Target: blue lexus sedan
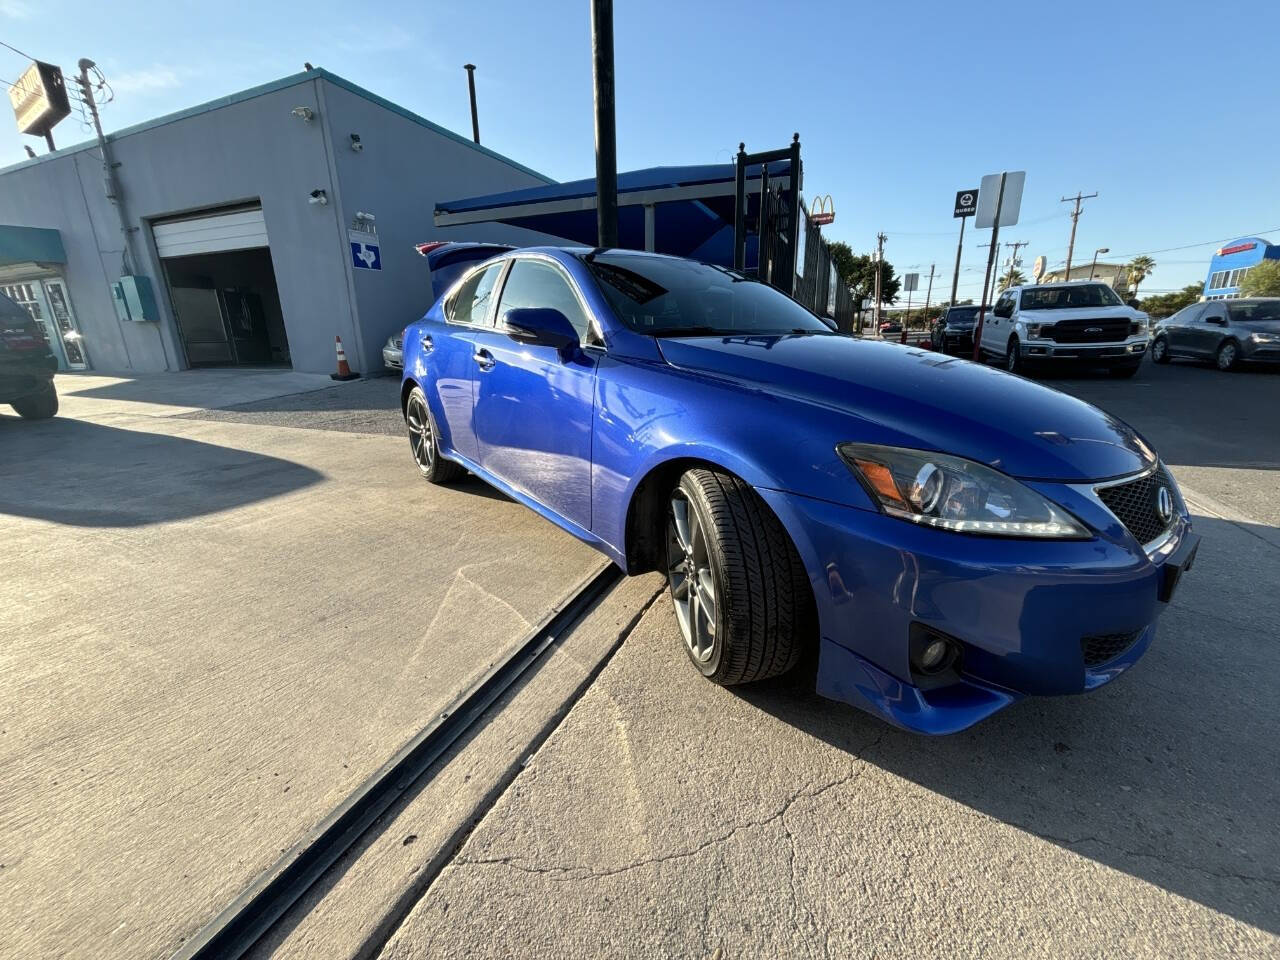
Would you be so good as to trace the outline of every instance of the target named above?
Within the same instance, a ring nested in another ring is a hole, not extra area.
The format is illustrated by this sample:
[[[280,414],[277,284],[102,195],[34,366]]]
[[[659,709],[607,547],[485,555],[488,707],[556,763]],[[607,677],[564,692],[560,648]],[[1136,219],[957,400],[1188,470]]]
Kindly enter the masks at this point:
[[[736,685],[785,673],[805,657],[816,664],[816,690],[913,731],[940,735],[961,730],[1026,696],[1083,692],[1110,681],[1137,661],[1153,641],[1159,616],[1199,545],[1177,485],[1148,443],[1132,428],[1089,404],[997,369],[919,349],[846,337],[772,287],[722,267],[634,251],[534,248],[505,251],[467,270],[405,336],[402,399],[413,457],[426,480],[445,484],[470,471],[610,557],[626,572],[665,571],[675,617],[692,665],[713,682]]]

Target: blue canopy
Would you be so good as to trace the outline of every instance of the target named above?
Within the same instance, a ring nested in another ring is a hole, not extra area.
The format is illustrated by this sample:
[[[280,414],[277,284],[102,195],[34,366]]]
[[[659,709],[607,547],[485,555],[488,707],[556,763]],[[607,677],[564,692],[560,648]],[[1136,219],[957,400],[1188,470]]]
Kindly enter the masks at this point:
[[[66,263],[66,256],[59,232],[54,229],[18,226],[0,225],[0,266],[26,262],[49,263]]]
[[[732,164],[648,168],[618,174],[619,247],[645,249],[730,265],[732,261],[736,167]],[[437,203],[433,222],[440,227],[499,222],[556,236],[576,245],[595,246],[597,236],[596,179],[586,179]],[[748,218],[758,213],[761,165],[746,168]],[[783,160],[767,165],[770,181],[790,178],[790,161]],[[753,237],[748,248],[748,263],[755,261]]]

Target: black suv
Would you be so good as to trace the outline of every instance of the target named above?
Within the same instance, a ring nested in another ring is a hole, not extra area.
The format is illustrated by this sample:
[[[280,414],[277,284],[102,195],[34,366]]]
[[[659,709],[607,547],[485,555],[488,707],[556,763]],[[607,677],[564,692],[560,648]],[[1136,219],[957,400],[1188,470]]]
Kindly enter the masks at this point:
[[[942,317],[935,321],[931,331],[933,350],[955,355],[967,356],[972,354],[974,329],[979,309],[977,305],[949,306]]]
[[[0,404],[9,404],[23,418],[42,419],[54,416],[58,409],[58,400],[53,381],[58,365],[50,346],[40,327],[22,307],[0,292]]]

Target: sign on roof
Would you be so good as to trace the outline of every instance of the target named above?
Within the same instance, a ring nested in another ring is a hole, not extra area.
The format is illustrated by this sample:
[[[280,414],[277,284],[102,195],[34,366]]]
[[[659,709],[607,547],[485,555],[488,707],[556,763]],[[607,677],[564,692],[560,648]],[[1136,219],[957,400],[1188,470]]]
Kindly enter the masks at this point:
[[[18,128],[21,133],[39,136],[45,135],[71,111],[61,69],[54,65],[36,61],[26,70],[10,88],[9,95],[14,110]]]

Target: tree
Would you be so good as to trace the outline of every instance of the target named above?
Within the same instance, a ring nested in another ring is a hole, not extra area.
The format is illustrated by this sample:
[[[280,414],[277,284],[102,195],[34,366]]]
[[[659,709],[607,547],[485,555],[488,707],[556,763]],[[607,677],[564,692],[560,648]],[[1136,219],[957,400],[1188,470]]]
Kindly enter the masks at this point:
[[[840,279],[849,288],[861,318],[861,302],[874,297],[876,265],[869,254],[854,254],[847,244],[838,241],[830,244],[829,249]],[[896,303],[901,282],[895,277],[892,264],[886,260],[879,265],[881,276],[881,303]]]
[[[1169,316],[1190,305],[1199,301],[1203,291],[1203,283],[1193,283],[1178,291],[1166,294],[1152,296],[1142,299],[1139,305],[1139,309],[1155,318],[1163,318]]]
[[[1130,296],[1136,298],[1139,286],[1154,270],[1157,263],[1150,257],[1143,254],[1132,259],[1127,266],[1127,274],[1131,290]]]
[[[1000,279],[999,284],[999,290],[1003,291],[1012,286],[1026,285],[1027,281],[1025,275],[1015,267],[1011,267]]]
[[[1280,297],[1280,260],[1263,260],[1248,271],[1240,285],[1241,296],[1257,296]]]

